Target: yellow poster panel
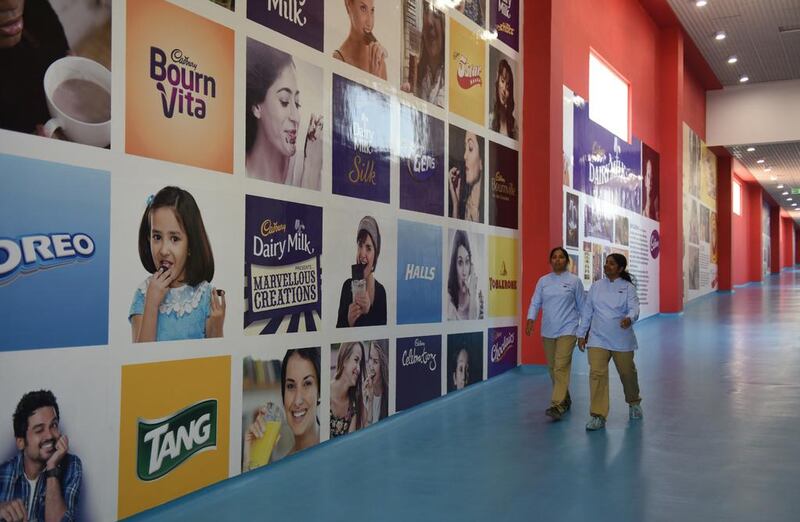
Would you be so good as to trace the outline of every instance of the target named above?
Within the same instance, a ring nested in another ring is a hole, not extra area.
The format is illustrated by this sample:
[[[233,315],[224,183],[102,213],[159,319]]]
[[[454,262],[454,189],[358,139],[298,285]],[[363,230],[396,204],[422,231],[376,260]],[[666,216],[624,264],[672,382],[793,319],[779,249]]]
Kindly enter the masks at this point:
[[[233,154],[234,31],[162,0],[137,0],[127,3],[126,90],[126,152],[133,154],[232,174]]]
[[[518,244],[517,239],[495,236],[489,236],[489,302],[488,317],[513,317],[517,316],[518,286]]]
[[[486,78],[485,55],[485,41],[479,37],[479,34],[466,28],[451,18],[450,25],[449,101],[450,111],[483,126],[485,115],[485,84]]]
[[[700,196],[702,203],[712,210],[716,210],[717,190],[716,176],[717,174],[717,158],[708,148],[705,143],[701,141],[700,181]]]
[[[229,447],[231,360],[229,356],[216,357],[122,366],[120,431],[118,517],[124,518],[191,492],[228,477]]]

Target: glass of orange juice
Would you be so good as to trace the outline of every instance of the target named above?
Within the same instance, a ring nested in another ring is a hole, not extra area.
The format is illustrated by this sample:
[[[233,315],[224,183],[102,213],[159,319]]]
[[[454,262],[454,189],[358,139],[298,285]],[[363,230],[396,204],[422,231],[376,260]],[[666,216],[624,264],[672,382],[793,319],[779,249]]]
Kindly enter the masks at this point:
[[[252,469],[268,464],[277,441],[283,419],[283,414],[280,408],[271,402],[264,405],[265,412],[259,414],[256,418],[255,422],[259,422],[263,432],[263,436],[259,438],[255,438],[251,443],[250,451],[249,468]]]

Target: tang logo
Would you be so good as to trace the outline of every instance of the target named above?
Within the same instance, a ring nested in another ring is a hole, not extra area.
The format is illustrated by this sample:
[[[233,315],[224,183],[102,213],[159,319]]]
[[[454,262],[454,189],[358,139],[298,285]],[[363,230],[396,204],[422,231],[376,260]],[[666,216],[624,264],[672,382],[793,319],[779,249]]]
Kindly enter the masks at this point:
[[[48,235],[36,234],[21,236],[17,238],[0,238],[0,286],[10,283],[19,272],[28,273],[77,261],[84,261],[93,257],[96,249],[94,240],[88,235],[84,233],[71,234],[67,233],[57,233]]]
[[[203,74],[197,71],[198,64],[194,62],[180,49],[173,49],[170,54],[170,64],[167,60],[167,54],[160,48],[151,45],[150,52],[150,78],[156,82],[156,88],[160,95],[164,116],[171,119],[174,115],[176,108],[178,113],[204,120],[207,110],[206,99],[216,97],[216,81],[212,76]]]
[[[167,475],[191,457],[199,452],[216,449],[217,443],[217,399],[208,399],[189,406],[169,416],[156,420],[138,419],[137,424],[137,477],[143,481],[152,481]]]
[[[300,27],[306,26],[307,18],[303,14],[303,10],[306,0],[266,0],[266,7],[268,12],[275,12],[282,18]]]
[[[460,53],[454,53],[454,58],[457,64],[457,78],[459,86],[464,89],[469,89],[475,86],[480,86],[482,83],[482,67],[479,65],[471,65],[467,57]]]

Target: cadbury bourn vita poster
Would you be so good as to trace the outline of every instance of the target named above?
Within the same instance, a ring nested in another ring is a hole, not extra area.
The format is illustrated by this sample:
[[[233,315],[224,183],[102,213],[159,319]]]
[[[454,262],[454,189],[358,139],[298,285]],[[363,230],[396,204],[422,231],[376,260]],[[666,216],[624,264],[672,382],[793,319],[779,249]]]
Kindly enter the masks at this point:
[[[245,333],[251,335],[316,331],[319,327],[322,300],[321,295],[322,209],[318,207],[246,195],[245,249],[245,304],[244,319]]]

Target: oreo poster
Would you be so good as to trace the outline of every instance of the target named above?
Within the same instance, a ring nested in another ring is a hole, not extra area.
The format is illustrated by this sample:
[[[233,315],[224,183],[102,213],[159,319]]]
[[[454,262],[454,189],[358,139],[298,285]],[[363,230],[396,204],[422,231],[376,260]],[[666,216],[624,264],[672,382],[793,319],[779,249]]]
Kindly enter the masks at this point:
[[[390,202],[390,109],[389,98],[384,94],[334,74],[333,79],[333,142],[332,159],[333,193],[358,198],[386,203]]]
[[[322,208],[313,206],[248,195],[245,201],[245,302],[244,321],[245,333],[250,335],[317,331],[320,326],[322,295],[321,273],[322,235]]]
[[[319,51],[323,51],[324,19],[324,0],[297,0],[265,1],[247,1],[247,17],[255,22],[311,47]]]
[[[400,208],[442,216],[444,211],[444,122],[404,105],[400,105],[401,146],[400,153]]]
[[[4,325],[0,330],[0,351],[91,345],[104,345],[108,343],[110,181],[108,172],[77,167],[7,155],[0,155],[0,179],[3,189],[0,193],[0,316]]]
[[[399,412],[440,396],[441,392],[442,352],[442,338],[438,335],[401,338],[397,338],[396,361],[396,411]]]
[[[234,31],[162,0],[137,0],[127,4],[126,21],[126,90],[125,151],[131,154],[228,173],[233,173],[233,119]]]
[[[506,327],[490,328],[488,331],[488,352],[487,356],[488,362],[488,379],[496,376],[516,367],[517,363],[518,330],[516,326]]]

